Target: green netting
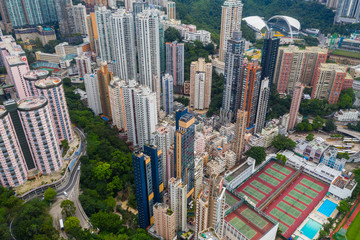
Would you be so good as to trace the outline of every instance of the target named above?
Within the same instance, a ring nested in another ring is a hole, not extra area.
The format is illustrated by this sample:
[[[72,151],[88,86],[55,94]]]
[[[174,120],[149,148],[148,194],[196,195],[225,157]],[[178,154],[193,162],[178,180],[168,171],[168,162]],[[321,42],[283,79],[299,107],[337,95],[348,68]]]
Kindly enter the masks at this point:
[[[302,213],[289,205],[282,201],[277,205],[278,208],[291,215],[295,217],[296,218],[298,218],[301,214]]]
[[[311,189],[304,186],[300,184],[299,184],[297,185],[296,185],[295,189],[296,189],[305,194],[313,198],[316,198],[318,194],[318,193],[312,190]]]
[[[272,189],[255,180],[250,183],[250,184],[263,192],[267,194],[271,192],[272,190]]]
[[[250,221],[255,225],[261,229],[263,229],[268,223],[268,222],[258,215],[258,214],[247,208],[240,214],[244,216],[244,217]]]
[[[255,236],[257,232],[251,228],[245,223],[241,220],[239,218],[235,217],[230,222],[231,225],[239,231],[246,237],[249,239],[250,239]]]
[[[286,176],[270,168],[267,168],[265,172],[272,176],[273,176],[280,180],[284,180],[286,177]]]
[[[306,206],[297,201],[293,199],[288,196],[286,196],[285,195],[284,200],[287,202],[291,205],[293,205],[298,208],[302,210],[305,210],[306,208]]]
[[[301,183],[317,191],[317,192],[321,192],[323,189],[323,187],[305,178],[301,180]]]
[[[244,191],[249,194],[249,195],[254,197],[259,200],[261,200],[266,196],[264,195],[253,188],[249,186],[248,186],[244,188]]]
[[[279,171],[280,171],[286,175],[289,175],[292,171],[276,163],[275,163],[270,167],[275,169]]]
[[[288,230],[288,227],[281,223],[279,223],[279,228],[283,234],[284,233]]]
[[[313,200],[303,195],[295,190],[292,190],[289,194],[289,195],[302,202],[306,204],[307,205],[309,205],[312,201]]]
[[[277,219],[282,222],[288,225],[289,226],[291,226],[294,222],[296,220],[291,217],[287,215],[279,210],[275,208],[269,213],[272,215]]]
[[[226,192],[225,197],[226,201],[226,205],[227,204],[231,206],[233,206],[238,202],[240,201],[238,200],[230,194]]]
[[[277,180],[269,176],[264,173],[263,172],[260,176],[259,174],[259,178],[265,181],[266,182],[270,183],[271,185],[276,186],[280,184],[281,183]]]

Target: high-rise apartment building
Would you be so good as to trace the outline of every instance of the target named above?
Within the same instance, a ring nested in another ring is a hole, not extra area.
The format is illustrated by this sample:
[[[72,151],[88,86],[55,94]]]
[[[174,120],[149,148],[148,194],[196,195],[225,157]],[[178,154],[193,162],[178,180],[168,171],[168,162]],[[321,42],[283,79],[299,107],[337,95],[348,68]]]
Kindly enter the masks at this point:
[[[142,12],[136,16],[136,30],[138,61],[140,80],[140,84],[150,87],[151,91],[156,91],[156,87],[153,80],[154,75],[160,76],[160,36],[159,32],[160,24],[160,12],[155,9],[147,9]]]
[[[346,78],[347,68],[346,66],[341,66],[337,64],[323,63],[317,71],[313,86],[312,93],[312,98],[329,100],[329,104],[336,104],[339,98],[345,78]]]
[[[68,21],[69,17],[70,14],[69,9],[72,5],[72,0],[56,0],[55,2],[54,0],[55,5],[56,13],[59,24],[59,29],[62,35],[68,35],[72,33],[72,29],[71,22]]]
[[[11,35],[1,36],[0,47],[2,62],[5,67],[10,78],[10,84],[14,84],[17,94],[18,98],[23,98],[31,96],[28,91],[28,86],[23,76],[30,70],[25,52],[22,50],[21,46],[17,45],[14,39]]]
[[[226,54],[228,46],[228,40],[230,40],[233,36],[233,32],[236,31],[240,31],[242,16],[242,11],[243,5],[240,0],[228,0],[223,3],[222,9],[221,22],[220,42],[219,53],[219,60],[223,62],[226,58]]]
[[[99,39],[96,21],[96,17],[95,12],[91,12],[87,17],[86,19],[87,23],[88,33],[89,38],[90,46],[91,51],[95,53],[99,56],[100,51],[99,48],[100,48],[99,43]]]
[[[46,70],[32,70],[28,72],[23,76],[26,81],[28,87],[28,91],[31,97],[32,96],[36,96],[38,95],[38,91],[35,85],[36,81],[47,78],[49,74],[50,73]]]
[[[187,186],[178,178],[171,178],[169,181],[169,185],[170,207],[173,212],[174,210],[175,216],[175,230],[178,231],[188,232],[187,221]]]
[[[88,27],[86,17],[87,19],[86,8],[86,7],[80,3],[77,5],[75,5],[68,8],[69,10],[68,17],[67,21],[68,21],[71,27],[71,32],[74,34],[88,35]]]
[[[170,74],[166,74],[162,76],[162,87],[163,91],[162,98],[162,104],[163,110],[167,113],[165,114],[169,114],[173,112],[173,84],[173,78]]]
[[[5,32],[11,32],[12,30],[12,25],[11,21],[10,14],[7,7],[6,0],[0,0],[0,14],[2,18],[2,22],[5,29]]]
[[[223,93],[222,106],[220,110],[220,117],[222,122],[228,122],[233,121],[236,117],[237,109],[239,109],[240,102],[241,98],[240,99],[241,90],[240,92],[241,82],[241,78],[243,63],[245,45],[245,41],[241,37],[241,32],[234,32],[232,39],[227,41],[227,49],[225,62],[224,79],[224,86]]]
[[[290,108],[289,116],[289,120],[288,129],[286,130],[290,130],[294,128],[298,114],[299,109],[303,93],[304,86],[299,82],[298,81],[295,85],[294,94],[293,92],[292,100]]]
[[[274,76],[276,63],[277,56],[280,43],[280,38],[276,37],[274,37],[274,32],[267,31],[265,34],[264,42],[262,51],[261,60],[261,65],[262,69],[261,80],[266,79],[264,78],[269,78],[269,88],[271,89],[272,84]]]
[[[84,79],[84,78],[86,74],[90,74],[92,73],[91,60],[87,56],[83,55],[75,58],[76,63],[78,70],[79,75],[78,73],[80,79]]]
[[[211,100],[211,96],[212,74],[212,63],[206,63],[204,58],[199,58],[198,61],[193,61],[190,66],[190,107],[201,110],[209,108]]]
[[[255,133],[261,133],[261,131],[265,124],[266,115],[269,101],[270,93],[269,82],[269,77],[267,77],[261,81],[260,91],[259,92],[258,105],[256,115],[255,129]]]
[[[184,79],[184,44],[175,41],[171,43],[169,42],[166,43],[166,73],[173,75],[175,92],[178,93],[183,93]]]
[[[127,130],[126,125],[126,114],[125,107],[124,94],[124,90],[123,86],[126,84],[124,80],[120,80],[118,77],[114,77],[114,79],[110,82],[109,87],[109,91],[110,101],[112,112],[112,117],[113,125],[115,125],[119,130],[123,130],[125,131]]]
[[[176,237],[175,230],[175,213],[171,210],[167,204],[161,203],[156,203],[153,208],[154,218],[154,222],[155,230],[156,234],[166,240],[172,240]]]
[[[187,109],[183,110],[178,110],[176,113],[176,121],[175,144],[175,155],[176,177],[178,178],[187,185],[187,198],[191,197],[194,193],[194,185],[195,173],[194,166],[195,168],[194,149],[195,127],[195,119],[193,115],[189,113]]]
[[[1,148],[0,153],[0,169],[2,174],[0,176],[0,182],[3,187],[15,187],[21,185],[26,182],[27,176],[27,168],[25,164],[25,158],[22,151],[21,146],[17,137],[14,125],[10,116],[4,106],[0,105],[0,144]]]
[[[132,79],[136,79],[137,72],[136,67],[136,56],[135,39],[135,35],[133,15],[124,9],[120,9],[111,15],[111,23],[112,45],[111,47],[113,51],[114,64],[114,73],[122,79],[127,80]]]
[[[52,118],[56,132],[56,135],[59,142],[66,139],[69,142],[71,142],[73,138],[73,131],[71,126],[71,122],[64,92],[61,79],[56,77],[47,77],[49,78],[39,80],[35,83],[35,87],[37,88],[39,96],[43,96],[48,99],[48,105],[51,111]]]
[[[96,26],[98,34],[99,40],[99,48],[100,54],[99,54],[102,60],[103,61],[112,62],[113,58],[112,53],[112,36],[110,20],[111,14],[111,10],[109,10],[104,6],[97,6],[95,11],[96,21]]]
[[[337,6],[336,13],[334,21],[337,23],[358,23],[360,20],[360,1],[358,0],[345,0],[341,1],[339,0],[337,4]]]
[[[338,6],[339,0],[329,0],[327,1],[326,2],[326,6],[331,9],[336,10]]]
[[[44,174],[49,174],[60,169],[63,165],[63,161],[60,150],[51,114],[52,111],[48,105],[48,101],[45,97],[42,96],[38,97],[31,97],[20,99],[17,104],[20,117],[30,149],[33,157],[36,163],[37,168]]]
[[[111,107],[109,93],[109,89],[108,87],[110,83],[113,78],[113,73],[109,71],[107,63],[102,61],[100,69],[97,70],[98,83],[101,106],[103,115],[109,119],[111,119],[112,114],[111,111]]]
[[[142,148],[145,144],[149,144],[152,138],[152,135],[155,131],[155,126],[158,124],[157,111],[156,94],[150,90],[150,88],[146,86],[140,85],[134,80],[130,80],[127,84],[123,86],[124,90],[125,107],[126,117],[126,121],[128,141],[131,142],[135,146],[137,145]]]
[[[240,110],[247,111],[247,116],[246,127],[251,128],[255,124],[256,114],[258,102],[260,83],[261,72],[261,68],[258,62],[252,62],[244,64],[243,69],[241,91]]]
[[[167,4],[167,18],[170,19],[176,19],[176,3],[172,1],[168,1]]]
[[[84,0],[85,5],[86,5],[87,10],[88,14],[89,12],[93,12],[95,8],[97,5],[101,5],[107,7],[108,5],[108,0]]]
[[[97,73],[93,73],[95,74],[86,74],[84,77],[85,91],[86,89],[88,104],[89,108],[93,111],[95,115],[99,115],[103,112],[100,97],[99,83],[97,75]]]
[[[237,161],[239,161],[240,160],[244,150],[245,142],[244,138],[246,127],[247,117],[247,113],[246,111],[238,110],[237,113],[237,118],[235,128],[235,141],[233,149],[237,157]]]
[[[195,159],[195,171],[194,190],[194,195],[195,199],[197,199],[203,187],[204,169],[204,163],[203,158],[201,155],[197,155]]]
[[[274,79],[274,83],[279,93],[283,93],[292,94],[294,90],[295,84],[296,82],[300,82],[305,85],[313,85],[313,81],[315,74],[321,63],[325,63],[327,56],[327,49],[318,47],[308,47],[304,50],[300,50],[297,46],[292,45],[288,47],[280,47],[278,53],[276,64]]]

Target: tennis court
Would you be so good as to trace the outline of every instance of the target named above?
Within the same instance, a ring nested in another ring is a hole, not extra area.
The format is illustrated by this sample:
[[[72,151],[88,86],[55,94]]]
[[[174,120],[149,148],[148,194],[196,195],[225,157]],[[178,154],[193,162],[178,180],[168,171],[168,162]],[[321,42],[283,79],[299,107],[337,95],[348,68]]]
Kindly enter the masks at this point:
[[[248,186],[244,188],[244,191],[250,195],[250,196],[254,197],[259,200],[261,200],[266,196],[264,195],[253,188],[249,186]]]
[[[283,234],[284,233],[288,230],[288,229],[289,228],[280,222],[279,224],[279,228]]]
[[[291,226],[295,221],[295,219],[287,215],[279,210],[275,208],[269,213],[272,215],[280,221],[288,225],[289,226]]]
[[[319,194],[318,193],[312,190],[311,189],[304,186],[300,184],[299,184],[297,185],[296,185],[295,189],[296,189],[305,194],[311,197],[312,198],[317,198],[315,197]]]
[[[225,196],[226,204],[230,205],[228,206],[233,206],[238,202],[240,201],[233,196],[227,192],[226,192]]]
[[[251,182],[250,184],[256,188],[267,194],[271,192],[273,190],[268,187],[255,180]]]
[[[260,176],[259,174],[259,178],[266,182],[267,182],[274,186],[278,186],[280,183],[279,181],[271,177],[264,173],[263,172]]]
[[[292,198],[291,198],[287,196],[286,197],[285,195],[284,200],[287,202],[291,205],[292,205],[302,210],[305,210],[306,208],[306,206],[300,203]]]
[[[289,175],[292,171],[276,163],[274,163],[271,167],[271,168],[275,168],[274,169],[279,171],[286,175]]]
[[[286,176],[270,168],[268,168],[265,172],[272,176],[273,176],[278,179],[282,181],[283,180],[287,177]]]
[[[249,227],[243,221],[236,217],[231,220],[230,219],[230,224],[233,226],[242,233],[246,237],[250,239],[256,235],[257,233],[256,231]]]
[[[307,205],[309,205],[312,201],[312,199],[303,195],[295,190],[293,190],[288,194],[291,196],[298,200],[299,200]]]
[[[251,210],[250,209],[246,209],[240,214],[242,215],[247,219],[253,223],[255,225],[261,229],[263,229],[268,223],[267,221],[263,219],[257,214]]]
[[[323,187],[305,178],[301,180],[301,183],[313,189],[318,192],[321,192],[323,189]]]
[[[280,209],[296,218],[298,218],[301,214],[302,213],[289,205],[282,201],[276,206]]]

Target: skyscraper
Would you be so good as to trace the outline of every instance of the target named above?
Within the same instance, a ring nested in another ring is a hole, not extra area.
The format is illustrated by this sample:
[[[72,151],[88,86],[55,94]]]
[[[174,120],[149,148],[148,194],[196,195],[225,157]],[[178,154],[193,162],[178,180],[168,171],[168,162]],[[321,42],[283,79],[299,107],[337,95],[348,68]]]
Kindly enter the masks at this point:
[[[161,203],[156,203],[153,208],[154,218],[154,222],[155,230],[156,234],[166,240],[171,240],[175,238],[175,213],[171,210],[167,204]]]
[[[135,35],[133,15],[130,13],[125,11],[125,9],[120,9],[111,15],[111,29],[113,42],[111,47],[113,51],[114,63],[114,73],[122,79],[127,80],[132,79],[136,79],[137,72],[136,67],[136,58],[135,39]]]
[[[99,39],[99,46],[100,56],[103,62],[104,61],[110,62],[113,60],[112,51],[112,43],[111,26],[110,21],[111,11],[107,9],[103,6],[98,6],[95,11],[96,21],[97,30]]]
[[[187,221],[187,186],[178,178],[171,178],[169,181],[169,186],[170,204],[170,208],[174,211],[175,215],[175,230],[178,231],[188,232]]]
[[[109,119],[111,119],[112,114],[111,112],[111,108],[109,94],[109,89],[108,87],[110,83],[113,78],[113,73],[109,71],[107,63],[102,61],[100,69],[97,70],[98,83],[99,89],[101,106],[103,115]]]
[[[236,117],[237,110],[239,107],[239,103],[241,91],[241,78],[244,54],[245,45],[245,41],[241,37],[241,32],[234,32],[232,39],[227,41],[227,48],[225,64],[224,79],[224,86],[223,93],[222,106],[220,110],[220,117],[222,122],[228,122],[233,121]]]
[[[165,74],[162,78],[162,87],[163,91],[162,98],[163,108],[167,115],[173,112],[173,78],[171,75],[167,74]]]
[[[10,116],[4,106],[0,105],[0,137],[1,139],[0,144],[1,148],[0,153],[0,168],[2,172],[0,176],[0,182],[3,187],[15,187],[22,184],[26,181],[27,177],[27,168],[25,164],[25,158],[22,151],[19,141],[17,137],[14,125]]]
[[[242,11],[243,5],[240,0],[229,0],[225,1],[222,7],[221,24],[220,40],[219,55],[219,60],[223,62],[226,58],[226,54],[228,46],[228,40],[230,40],[233,36],[233,32],[235,31],[239,31],[241,26],[242,15]]]
[[[172,1],[168,1],[167,4],[167,18],[170,19],[176,19],[176,3]]]
[[[101,104],[100,96],[99,83],[97,75],[97,73],[93,73],[95,74],[86,74],[84,78],[85,88],[87,94],[88,100],[88,104],[89,108],[93,111],[95,115],[99,115],[103,112]]]
[[[12,30],[12,25],[9,11],[7,7],[6,0],[0,0],[0,16],[1,14],[3,25],[4,23],[5,32],[11,32]]]
[[[359,0],[344,0],[338,2],[337,7],[336,13],[334,21],[337,23],[358,23],[360,20],[360,4]]]
[[[182,43],[178,43],[175,41],[171,43],[169,42],[166,43],[166,73],[168,73],[172,75],[174,80],[174,84],[175,92],[178,93],[183,93],[184,79],[184,44]]]
[[[32,70],[28,72],[23,76],[26,81],[28,89],[30,96],[36,96],[38,95],[38,91],[36,87],[35,86],[36,81],[46,78],[49,74],[50,73],[46,70]]]
[[[125,131],[127,130],[126,125],[126,116],[125,107],[124,94],[124,90],[123,86],[125,85],[125,80],[121,80],[117,77],[113,77],[115,78],[110,82],[109,87],[110,102],[112,111],[112,117],[113,125],[115,125],[119,130],[123,130]]]
[[[140,80],[140,84],[150,87],[151,91],[155,91],[155,85],[153,79],[154,75],[160,76],[160,41],[159,30],[160,24],[159,11],[155,9],[147,9],[142,12],[136,16],[136,29],[137,41],[138,61]]]
[[[39,97],[30,97],[22,99],[18,101],[18,109],[20,117],[30,148],[38,169],[44,174],[49,174],[60,169],[63,164],[63,158],[62,158],[53,123],[48,101],[45,97],[41,96]]]
[[[267,31],[265,34],[264,42],[262,51],[261,60],[261,65],[262,69],[261,80],[262,80],[268,77],[269,79],[269,88],[271,89],[272,84],[274,76],[276,63],[277,56],[280,42],[280,38],[276,37],[274,37],[274,32]]]
[[[201,110],[209,108],[211,100],[211,96],[212,74],[212,63],[205,63],[205,58],[199,58],[198,61],[193,61],[190,66],[190,107]]]
[[[72,30],[71,27],[71,23],[68,21],[69,17],[69,9],[72,5],[72,0],[58,0],[54,1],[55,5],[56,13],[58,19],[59,25],[59,29],[62,35],[67,35],[71,34]]]
[[[187,185],[187,199],[194,194],[194,185],[195,173],[194,166],[195,168],[194,149],[195,127],[195,119],[193,115],[188,113],[187,109],[185,110],[178,110],[176,113],[176,121],[175,144],[175,155],[176,177],[178,178]]]
[[[154,223],[153,210],[153,204],[163,201],[161,196],[164,188],[157,184],[157,180],[162,179],[161,170],[158,165],[159,161],[159,156],[161,160],[161,150],[159,153],[156,148],[152,147],[145,146],[145,151],[152,154],[149,155],[139,151],[133,153],[133,163],[135,182],[135,187],[138,210],[139,219],[139,223],[140,227],[145,229]],[[156,151],[154,156],[153,151]]]
[[[294,91],[290,108],[289,117],[289,122],[288,129],[286,130],[290,130],[294,128],[298,114],[299,109],[303,93],[304,86],[299,82],[298,81],[295,85]]]
[[[270,94],[269,81],[269,77],[267,77],[261,81],[261,84],[259,94],[259,98],[256,116],[255,131],[255,133],[261,133],[261,131],[265,124],[265,122],[267,110],[269,99]]]
[[[87,8],[83,5],[79,3],[79,4],[72,6],[69,9],[68,17],[67,22],[68,20],[71,27],[71,32],[74,34],[88,35],[88,27],[86,17],[87,19],[86,9]]]
[[[95,12],[91,12],[90,15],[87,16],[87,23],[88,33],[91,51],[98,54],[97,55],[98,57],[100,54],[99,38],[98,33],[96,21],[96,17]]]
[[[235,128],[235,141],[233,149],[237,157],[237,161],[239,161],[240,160],[244,150],[245,142],[244,138],[246,127],[247,117],[247,113],[246,111],[238,110],[237,113],[237,118]]]
[[[79,74],[78,74],[80,79],[84,79],[84,78],[86,74],[90,74],[92,73],[91,62],[90,58],[84,55],[83,55],[75,58],[75,59]]]
[[[247,112],[247,116],[246,127],[249,128],[253,126],[255,122],[258,100],[259,90],[260,86],[261,68],[257,62],[253,62],[249,63],[246,63],[243,68],[241,92],[240,109]]]

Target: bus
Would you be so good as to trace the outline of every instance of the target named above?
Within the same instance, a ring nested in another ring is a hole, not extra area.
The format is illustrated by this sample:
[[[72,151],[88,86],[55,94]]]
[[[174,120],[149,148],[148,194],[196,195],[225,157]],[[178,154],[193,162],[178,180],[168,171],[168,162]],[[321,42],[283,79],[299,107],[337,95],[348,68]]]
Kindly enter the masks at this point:
[[[64,231],[64,226],[63,219],[60,219],[59,222],[60,227],[61,231]]]

